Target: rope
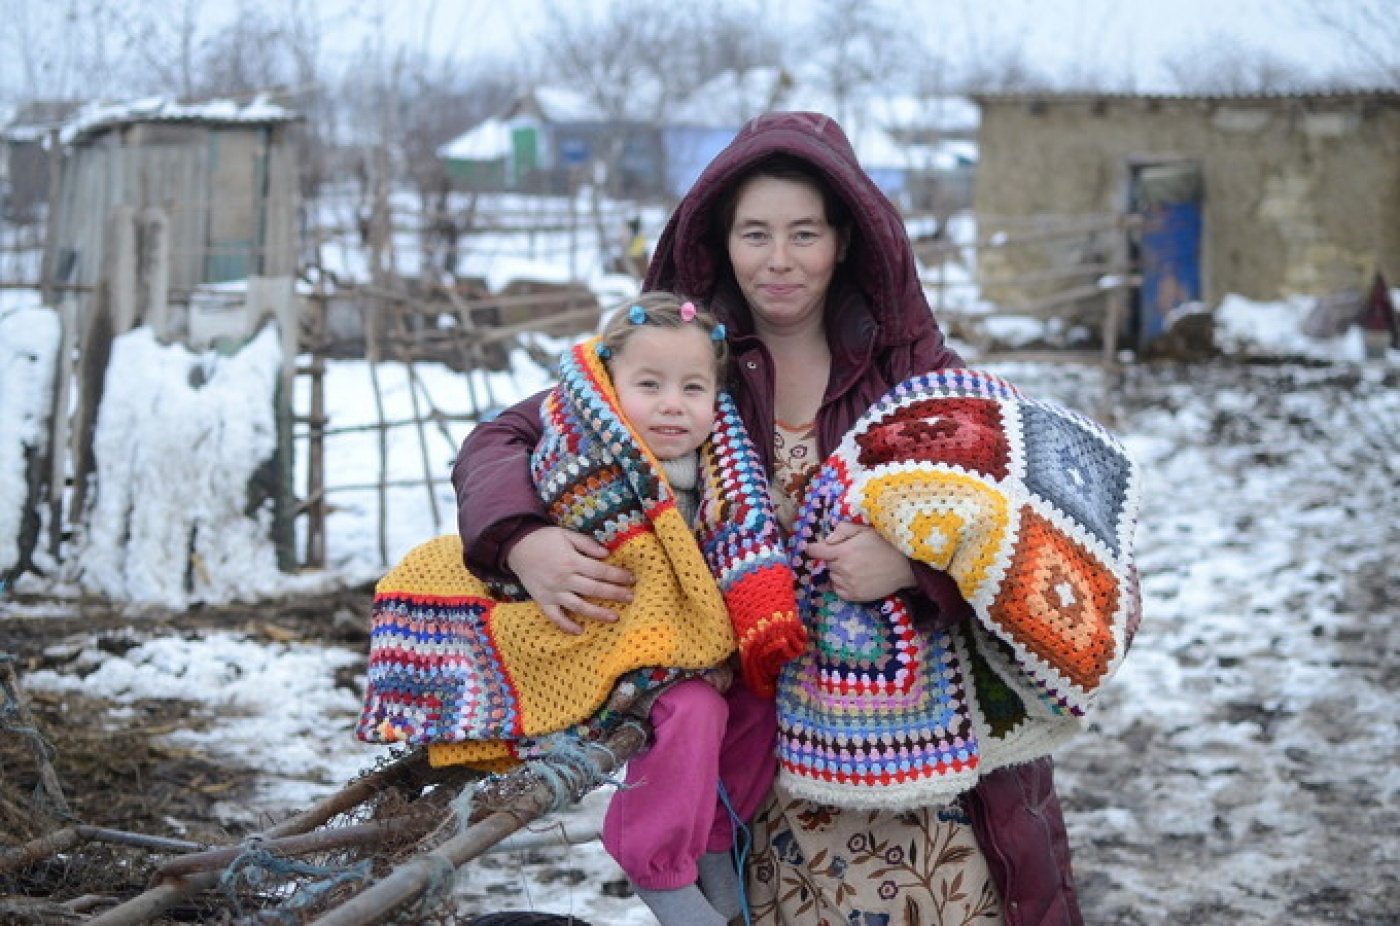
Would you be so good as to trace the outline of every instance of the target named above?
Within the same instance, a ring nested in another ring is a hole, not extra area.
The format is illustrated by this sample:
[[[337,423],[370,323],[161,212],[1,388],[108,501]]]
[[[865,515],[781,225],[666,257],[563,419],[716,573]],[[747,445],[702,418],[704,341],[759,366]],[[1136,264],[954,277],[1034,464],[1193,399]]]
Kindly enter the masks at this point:
[[[232,903],[239,918],[247,916],[240,898],[241,893],[265,894],[295,877],[309,879],[310,883],[299,885],[290,899],[276,908],[259,911],[253,920],[279,926],[295,926],[306,919],[297,912],[315,904],[332,891],[344,885],[368,883],[371,873],[371,862],[365,860],[346,866],[319,866],[277,856],[262,845],[262,839],[249,839],[244,850],[224,871],[220,879],[220,886]]]
[[[477,789],[466,789],[450,803],[458,823],[459,834],[467,830],[476,808],[475,800],[478,792],[494,788],[506,790],[502,785],[518,785],[527,777],[533,778],[536,785],[548,795],[548,803],[536,816],[543,817],[575,804],[586,794],[600,786],[626,787],[624,782],[603,771],[601,759],[606,758],[615,767],[621,764],[616,753],[608,746],[596,741],[582,741],[567,734],[560,734],[550,738],[542,753],[532,757],[520,768],[505,774],[488,776]],[[634,719],[624,719],[614,730],[630,726],[645,733],[645,727]]]
[[[428,920],[429,916],[451,899],[455,888],[458,872],[449,858],[431,853],[419,857],[432,865],[434,869],[426,886],[416,902],[398,911],[395,916],[393,922],[416,926]]]
[[[7,652],[0,652],[0,732],[11,733],[31,741],[33,751],[40,762],[51,765],[57,756],[57,750],[34,725],[23,722],[20,694],[17,688],[17,676],[9,664],[17,662],[17,656]],[[63,818],[72,819],[66,807],[58,806],[62,799],[55,801],[44,786],[44,781],[42,773],[31,797],[34,808],[46,806]]]
[[[745,867],[752,845],[752,833],[735,810],[722,780],[718,784],[719,797],[733,825],[733,837],[730,851],[738,874],[738,889],[742,915],[746,926],[752,926],[752,922],[746,884]]]

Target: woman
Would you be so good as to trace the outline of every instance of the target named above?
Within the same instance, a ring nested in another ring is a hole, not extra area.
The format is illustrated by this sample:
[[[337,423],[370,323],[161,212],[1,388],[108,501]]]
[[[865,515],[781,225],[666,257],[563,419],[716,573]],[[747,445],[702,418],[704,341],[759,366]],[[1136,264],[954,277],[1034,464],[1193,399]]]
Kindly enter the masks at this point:
[[[708,167],[676,209],[658,241],[644,288],[686,292],[703,299],[728,330],[733,359],[730,389],[763,461],[780,518],[791,524],[806,481],[861,415],[891,387],[917,374],[962,364],[944,342],[922,290],[901,215],[864,172],[840,126],[820,113],[775,113],[750,121]],[[892,813],[841,811],[795,799],[776,788],[753,821],[755,848],[748,867],[750,895],[758,923],[912,922],[955,922],[977,910],[980,922],[1081,924],[1072,880],[1067,839],[1048,757],[988,773],[953,805]],[[461,531],[472,567],[516,577],[562,629],[578,631],[577,621],[613,619],[604,602],[628,600],[631,576],[600,561],[605,552],[591,539],[551,527],[534,502],[526,459],[539,435],[538,400],[529,400],[471,433],[454,468]],[[909,560],[872,530],[847,524],[807,550],[827,563],[834,590],[847,601],[867,601],[900,591],[923,626],[942,629],[971,613],[950,576]],[[938,846],[950,863],[935,880],[887,891],[888,878],[876,883],[877,855],[866,851],[862,867],[847,868],[859,846]],[[967,897],[962,914],[944,910],[946,891]]]

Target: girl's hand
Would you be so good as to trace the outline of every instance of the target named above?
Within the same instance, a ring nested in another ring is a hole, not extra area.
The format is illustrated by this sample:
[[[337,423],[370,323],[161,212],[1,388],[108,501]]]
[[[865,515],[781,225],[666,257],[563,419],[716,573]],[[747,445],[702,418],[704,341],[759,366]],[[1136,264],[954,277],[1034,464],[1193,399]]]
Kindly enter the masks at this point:
[[[810,557],[826,561],[833,590],[843,599],[853,602],[865,602],[879,599],[915,585],[917,581],[911,563],[903,553],[883,538],[872,527],[842,521],[823,540],[808,544],[806,551]]]
[[[517,542],[507,557],[507,564],[533,601],[540,605],[545,615],[563,631],[573,634],[582,634],[583,628],[574,618],[605,622],[617,621],[616,612],[587,599],[596,599],[626,603],[632,600],[633,577],[628,571],[605,563],[607,549],[591,537],[556,526],[549,526],[533,531]]]

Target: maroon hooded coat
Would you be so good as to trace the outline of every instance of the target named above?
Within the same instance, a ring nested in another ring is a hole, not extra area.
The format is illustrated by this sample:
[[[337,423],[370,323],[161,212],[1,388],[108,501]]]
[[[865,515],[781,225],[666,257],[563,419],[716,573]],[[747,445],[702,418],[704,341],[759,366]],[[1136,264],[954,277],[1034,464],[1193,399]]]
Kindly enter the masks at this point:
[[[851,218],[849,246],[828,294],[825,321],[833,365],[816,423],[821,455],[829,454],[856,419],[887,390],[912,375],[962,364],[958,355],[946,345],[923,291],[901,214],[862,169],[842,128],[828,117],[812,113],[772,113],[751,120],[705,170],[676,209],[659,238],[643,289],[666,289],[700,299],[726,325],[733,350],[731,391],[768,469],[772,471],[772,441],[760,438],[774,433],[773,365],[767,350],[753,332],[753,319],[729,268],[721,212],[728,195],[765,158],[782,152],[806,160],[845,204]],[[1082,924],[1073,886],[1067,837],[1052,779],[1053,764],[1049,758],[991,773],[963,798],[1003,900],[1005,920],[1011,926]],[[517,405],[489,423],[478,425],[466,440],[452,473],[459,506],[459,527],[472,568],[488,574],[506,575],[506,556],[519,538],[547,522],[531,483],[528,458],[541,433],[538,409],[542,394]],[[919,591],[909,596],[916,613],[929,624],[948,624],[971,613],[947,574],[918,566]]]

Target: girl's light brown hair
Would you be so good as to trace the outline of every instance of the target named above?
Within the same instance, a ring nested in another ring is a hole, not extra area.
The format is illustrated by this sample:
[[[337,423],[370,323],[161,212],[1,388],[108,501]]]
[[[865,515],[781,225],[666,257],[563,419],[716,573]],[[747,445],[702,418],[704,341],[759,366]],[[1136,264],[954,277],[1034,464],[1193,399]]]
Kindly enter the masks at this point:
[[[605,363],[619,352],[638,329],[645,326],[680,329],[691,325],[696,326],[710,338],[715,357],[717,382],[724,384],[729,358],[729,350],[723,327],[711,313],[695,300],[665,291],[653,291],[642,294],[615,307],[600,336],[598,351]],[[693,315],[685,308],[690,305]]]

